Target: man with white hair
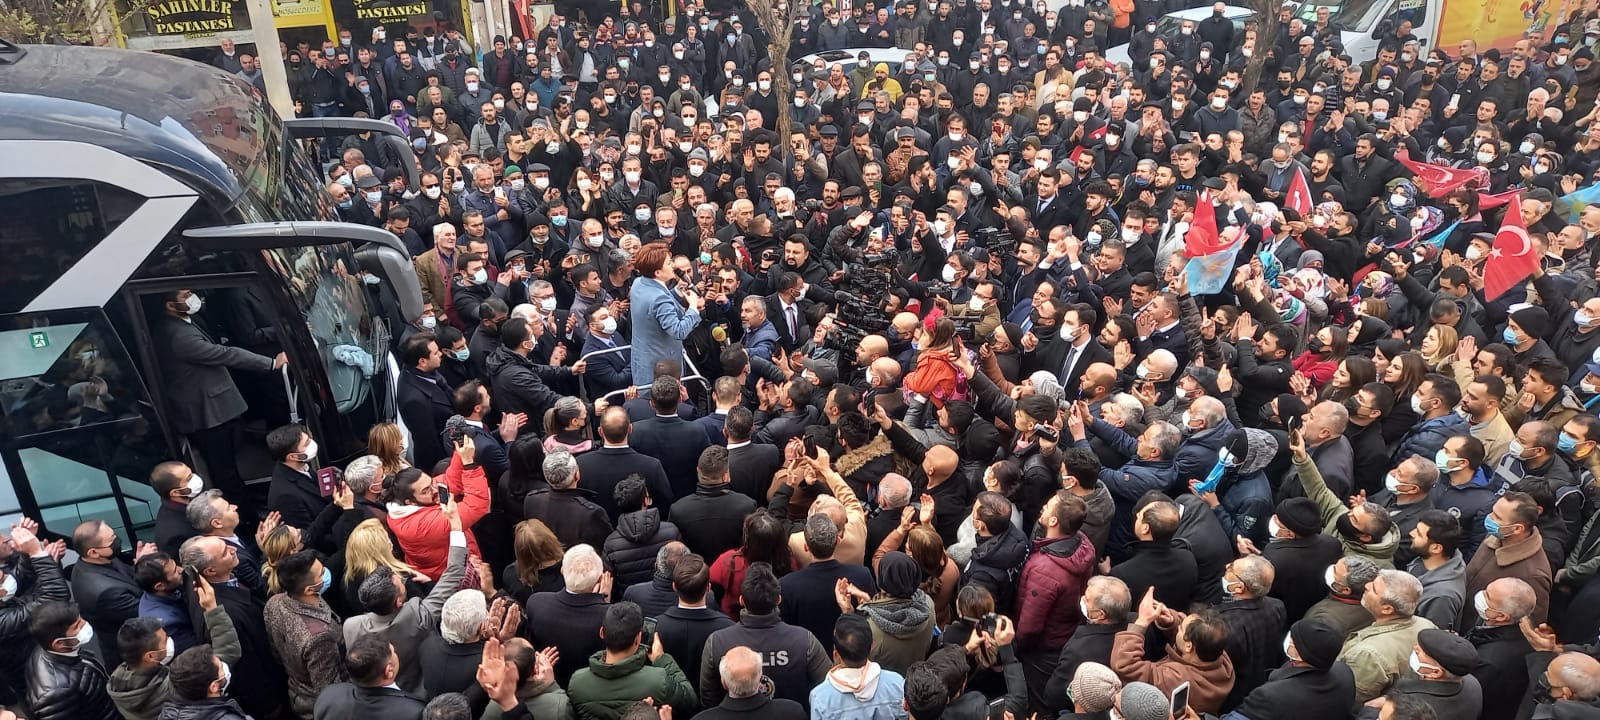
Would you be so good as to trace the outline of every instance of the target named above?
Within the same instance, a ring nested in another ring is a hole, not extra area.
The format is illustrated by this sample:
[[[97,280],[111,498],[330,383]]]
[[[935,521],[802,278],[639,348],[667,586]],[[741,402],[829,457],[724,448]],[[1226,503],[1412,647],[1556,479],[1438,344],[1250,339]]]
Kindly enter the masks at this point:
[[[590,656],[603,648],[600,628],[608,608],[612,582],[610,574],[604,571],[602,560],[594,548],[586,543],[568,548],[563,558],[561,571],[565,585],[564,590],[536,593],[528,599],[525,615],[534,620],[530,639],[537,648],[556,647],[560,655],[555,669],[557,677],[569,677],[577,670],[588,666]]]
[[[1191,481],[1204,481],[1218,462],[1219,451],[1228,444],[1234,431],[1234,426],[1228,419],[1226,409],[1221,401],[1213,397],[1199,397],[1181,415],[1177,422],[1185,437],[1174,460],[1176,480],[1182,487],[1187,487]]]
[[[888,473],[878,482],[878,500],[880,512],[867,520],[865,547],[876,549],[883,540],[898,527],[902,516],[902,511],[911,501],[913,489],[909,480],[899,473]]]
[[[762,691],[763,667],[762,656],[746,646],[737,646],[727,651],[719,662],[718,673],[726,695],[718,705],[705,709],[694,716],[695,720],[742,720],[746,718],[759,718],[763,720],[804,720],[807,716],[805,708],[793,700],[773,697]]]
[[[1280,665],[1282,639],[1288,630],[1286,610],[1281,600],[1268,596],[1275,578],[1274,567],[1270,561],[1259,555],[1243,555],[1226,566],[1221,581],[1225,600],[1215,607],[1229,626],[1228,656],[1234,660],[1235,682],[1226,706],[1235,707],[1254,689],[1267,681],[1269,674]]]
[[[547,454],[541,466],[547,485],[527,495],[523,503],[523,518],[541,520],[563,545],[570,548],[583,544],[601,548],[612,530],[612,525],[605,509],[594,501],[594,491],[579,486],[580,468],[576,458],[567,450],[559,448]]]
[[[439,632],[425,639],[420,659],[424,683],[429,695],[436,697],[445,693],[463,693],[476,684],[475,671],[482,658],[484,643],[489,637],[497,637],[503,643],[513,638],[523,616],[514,599],[506,597],[496,599],[492,608],[483,592],[475,588],[459,590],[446,601],[440,616]],[[475,700],[473,711],[480,713],[481,700]]]
[[[1480,717],[1489,718],[1515,717],[1529,684],[1527,659],[1533,650],[1519,625],[1537,606],[1537,597],[1532,587],[1520,578],[1502,578],[1494,581],[1472,598],[1481,623],[1464,634],[1475,646],[1480,662],[1471,673],[1479,682],[1483,690],[1484,703]]]
[[[1421,582],[1407,571],[1384,569],[1367,585],[1360,604],[1373,616],[1373,624],[1354,633],[1348,637],[1338,658],[1352,669],[1356,682],[1356,701],[1358,705],[1383,695],[1409,667],[1409,660],[1419,632],[1436,627],[1431,621],[1414,615],[1422,590]]]

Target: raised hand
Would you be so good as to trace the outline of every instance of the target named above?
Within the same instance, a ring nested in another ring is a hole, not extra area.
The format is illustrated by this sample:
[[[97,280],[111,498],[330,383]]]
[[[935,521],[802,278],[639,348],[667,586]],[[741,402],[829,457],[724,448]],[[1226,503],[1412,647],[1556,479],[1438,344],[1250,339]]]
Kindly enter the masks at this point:
[[[936,505],[936,499],[930,494],[924,493],[919,496],[920,507],[919,514],[919,521],[925,525],[931,525],[934,517]]]
[[[263,545],[268,535],[282,523],[281,514],[277,511],[271,511],[259,525],[255,534],[255,537],[258,547]]]

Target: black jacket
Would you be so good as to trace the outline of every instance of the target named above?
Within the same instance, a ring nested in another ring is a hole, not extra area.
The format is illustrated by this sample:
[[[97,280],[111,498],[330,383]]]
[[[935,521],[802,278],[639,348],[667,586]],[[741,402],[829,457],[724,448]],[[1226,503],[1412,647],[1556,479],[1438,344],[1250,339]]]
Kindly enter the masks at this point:
[[[1137,541],[1132,547],[1132,553],[1128,559],[1114,566],[1111,575],[1120,579],[1126,584],[1130,597],[1142,597],[1148,588],[1155,587],[1155,600],[1171,607],[1188,607],[1196,592],[1197,570],[1194,556],[1188,549],[1149,541]]]
[[[645,478],[647,491],[656,507],[666,508],[674,502],[675,496],[661,461],[640,452],[631,447],[603,447],[578,455],[579,485],[592,491],[594,495],[591,500],[605,511],[609,523],[615,523],[620,513],[614,498],[615,486],[630,475],[638,474]]]
[[[439,461],[449,457],[449,452],[439,435],[449,417],[454,414],[452,394],[453,390],[438,373],[425,375],[411,367],[401,373],[397,389],[397,399],[399,415],[411,431],[414,466],[430,472]],[[493,397],[500,398],[500,389],[496,386]]]
[[[644,617],[660,617],[666,614],[669,609],[678,606],[678,596],[670,578],[654,572],[649,580],[628,586],[623,592],[623,599],[638,604]],[[708,606],[715,610],[720,607],[717,603],[714,591],[708,586],[705,599]]]
[[[280,462],[274,466],[268,493],[268,510],[280,512],[282,523],[303,530],[309,528],[324,508],[330,504],[329,498],[322,496],[316,479],[293,469]],[[430,465],[423,468],[431,469]]]
[[[988,590],[995,601],[996,611],[1006,615],[1011,612],[1017,583],[1029,549],[1028,538],[1009,521],[1001,534],[979,539],[961,576],[962,584],[976,583]]]
[[[423,686],[433,698],[445,693],[453,692],[465,694],[472,706],[473,718],[481,715],[490,700],[476,681],[476,670],[482,659],[483,641],[456,645],[446,642],[440,634],[432,633],[424,639],[419,657],[422,665]]]
[[[1482,718],[1514,718],[1529,685],[1527,658],[1533,651],[1516,624],[1497,627],[1474,627],[1466,636],[1477,649],[1480,663],[1470,674],[1479,680],[1483,696]]]
[[[772,661],[764,663],[764,674],[773,681],[773,696],[793,700],[809,708],[809,691],[825,679],[832,661],[815,637],[807,630],[783,622],[776,612],[756,616],[745,611],[737,624],[712,633],[703,648],[699,686],[701,707],[716,706],[727,694],[717,674],[717,661],[733,647],[746,646]]]
[[[108,675],[99,663],[85,655],[69,657],[34,648],[28,662],[24,680],[28,688],[27,705],[34,720],[120,720],[121,716],[107,692]]]
[[[1072,705],[1067,696],[1068,687],[1078,668],[1083,662],[1095,662],[1108,666],[1116,633],[1126,627],[1121,624],[1104,625],[1081,623],[1061,651],[1057,664],[1045,687],[1044,696],[1051,705],[1048,709],[1053,713],[1071,709]]]
[[[78,603],[82,617],[92,626],[99,644],[99,657],[109,659],[120,658],[117,646],[117,634],[125,620],[138,616],[138,604],[143,592],[135,580],[132,567],[121,559],[114,559],[108,564],[102,565],[79,561],[74,567],[71,579],[72,598]]]
[[[185,515],[187,504],[174,503],[169,500],[163,500],[157,514],[155,532],[155,542],[160,550],[175,559],[179,556],[179,551],[183,542],[197,534]]]
[[[713,598],[708,594],[706,607],[693,609],[678,607],[676,603],[656,617],[656,627],[664,650],[675,659],[684,658],[678,663],[691,684],[700,690],[702,657],[705,644],[712,633],[734,625],[734,621],[719,611]]]
[[[729,448],[728,455],[729,486],[735,491],[747,496],[758,505],[765,505],[768,499],[767,494],[774,476],[783,465],[782,450],[776,446],[752,442],[739,447]]]
[[[1234,558],[1234,544],[1216,516],[1205,503],[1190,493],[1176,496],[1175,500],[1183,510],[1174,544],[1188,549],[1194,555],[1197,566],[1196,585],[1193,599],[1211,604],[1222,601],[1221,580],[1226,566]]]
[[[1328,670],[1285,666],[1273,671],[1267,682],[1250,693],[1239,707],[1238,712],[1250,718],[1294,718],[1298,720],[1345,720],[1350,717],[1350,708],[1355,704],[1355,682],[1350,666],[1337,661]]]
[[[526,519],[537,519],[545,523],[566,548],[581,544],[587,544],[595,548],[602,548],[612,528],[603,508],[594,502],[594,492],[580,487],[557,489],[546,486],[529,494],[524,501],[523,513]],[[584,663],[574,668],[583,667],[587,659],[586,653],[580,660]]]
[[[47,557],[37,559],[23,556],[21,562],[33,577],[32,583],[23,584],[19,576],[18,587],[26,587],[15,596],[0,597],[0,703],[16,704],[27,690],[22,681],[30,650],[35,646],[27,630],[33,604],[43,600],[68,601],[72,596],[59,564]]]
[[[503,413],[525,413],[531,421],[542,420],[547,409],[551,408],[563,396],[551,389],[547,383],[559,381],[572,377],[570,368],[539,365],[530,359],[501,346],[486,359],[486,366],[491,378],[491,389],[495,409]]]
[[[531,631],[530,640],[535,648],[556,647],[559,651],[559,658],[554,669],[556,678],[568,678],[579,669],[588,667],[590,655],[603,649],[603,643],[599,630],[609,604],[606,598],[596,593],[575,594],[562,589],[556,592],[540,592],[531,596],[525,608]]]
[[[657,416],[634,423],[629,440],[630,446],[641,453],[659,460],[672,489],[672,497],[654,498],[659,507],[669,507],[675,498],[692,494],[697,478],[696,468],[702,451],[711,443],[702,427],[677,415]]]
[[[1228,655],[1234,662],[1235,685],[1223,705],[1223,710],[1230,710],[1238,706],[1253,689],[1265,683],[1270,673],[1283,662],[1282,643],[1287,627],[1283,602],[1270,596],[1265,598],[1227,600],[1215,606],[1229,626]]]
[[[869,595],[875,595],[876,588],[872,572],[864,565],[846,564],[832,558],[825,560],[817,560],[797,571],[789,573],[780,579],[782,601],[778,610],[784,622],[805,628],[818,638],[827,652],[832,652],[832,633],[841,612],[833,594],[837,580],[843,578]]]
[[[159,715],[159,720],[251,720],[238,703],[228,697],[208,698],[197,701],[185,701],[173,697],[162,709]]]
[[[671,522],[662,520],[659,509],[651,507],[619,516],[616,528],[604,541],[603,555],[613,574],[616,587],[625,587],[649,580],[654,574],[656,556],[661,547],[670,542],[680,540],[679,529]]]
[[[772,698],[762,692],[749,697],[739,698],[724,697],[718,705],[705,709],[693,716],[693,720],[804,720],[808,717],[805,708],[795,701],[781,698]]]
[[[280,708],[287,709],[287,678],[281,664],[276,660],[264,619],[264,600],[246,587],[212,583],[218,605],[225,610],[235,629],[241,649],[241,659],[232,666],[233,677],[228,692],[254,719],[276,717]],[[191,602],[191,613],[195,618],[193,623],[198,633],[205,627],[202,616],[196,614],[198,606]],[[210,642],[210,638],[200,638],[200,642]]]
[[[752,499],[730,489],[728,484],[714,486],[699,485],[693,495],[678,500],[673,506],[672,517],[689,549],[705,558],[716,558],[726,551],[739,547],[742,540],[742,524],[745,516],[758,508]]]
[[[395,688],[385,687],[374,688],[358,687],[348,683],[337,683],[326,688],[319,694],[314,711],[314,720],[344,720],[352,718],[381,718],[385,720],[420,720],[425,703]]]
[[[1274,582],[1268,595],[1284,602],[1287,623],[1292,624],[1302,618],[1311,607],[1328,595],[1329,590],[1325,582],[1325,571],[1342,555],[1342,549],[1337,539],[1327,535],[1319,534],[1314,536],[1274,541],[1261,549],[1263,557],[1271,562],[1275,571]]]
[[[802,436],[806,428],[821,421],[819,410],[815,406],[807,405],[794,411],[773,416],[763,412],[757,414],[757,421],[764,424],[755,437],[756,441],[779,447],[786,445],[789,439]]]

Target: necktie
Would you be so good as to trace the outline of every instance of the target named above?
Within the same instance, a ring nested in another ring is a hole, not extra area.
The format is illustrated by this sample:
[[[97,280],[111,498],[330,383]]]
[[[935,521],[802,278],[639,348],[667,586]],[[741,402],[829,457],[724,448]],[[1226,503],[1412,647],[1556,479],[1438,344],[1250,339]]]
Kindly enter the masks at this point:
[[[786,308],[787,318],[792,339],[797,337],[799,330],[795,306],[791,305]]]

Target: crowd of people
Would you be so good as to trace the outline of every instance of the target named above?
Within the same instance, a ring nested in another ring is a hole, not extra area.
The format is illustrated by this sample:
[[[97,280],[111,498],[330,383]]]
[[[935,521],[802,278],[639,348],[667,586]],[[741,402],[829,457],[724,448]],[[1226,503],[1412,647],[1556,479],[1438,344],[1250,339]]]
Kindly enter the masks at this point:
[[[382,423],[330,488],[310,430],[287,424],[265,438],[275,466],[264,507],[174,461],[155,466],[148,481],[162,501],[151,542],[125,548],[116,527],[90,519],[53,544],[23,520],[0,545],[0,704],[35,720],[442,719],[702,720],[992,720],[1028,718],[1394,720],[1600,718],[1600,415],[1600,204],[1573,203],[1600,171],[1599,13],[1590,2],[1505,49],[1421,47],[1408,16],[1381,25],[1376,59],[1352,62],[1326,12],[1233,24],[1223,6],[1162,36],[1155,20],[1171,3],[938,0],[794,7],[789,62],[775,67],[755,16],[689,0],[667,19],[642,4],[564,3],[534,37],[499,37],[478,57],[458,32],[377,27],[283,48],[300,113],[385,118],[411,139],[409,158],[364,133],[327,148],[327,191],[342,220],[387,228],[411,249],[425,312],[397,334],[399,424]],[[1185,252],[1196,229],[1214,227],[1238,252],[1217,290]],[[1538,268],[1488,288],[1518,222]],[[226,43],[217,64],[259,83],[255,59]],[[898,69],[873,61],[868,47],[904,50]],[[839,48],[854,54],[842,64],[801,58]],[[1106,50],[1126,41],[1132,65],[1108,63]]]

